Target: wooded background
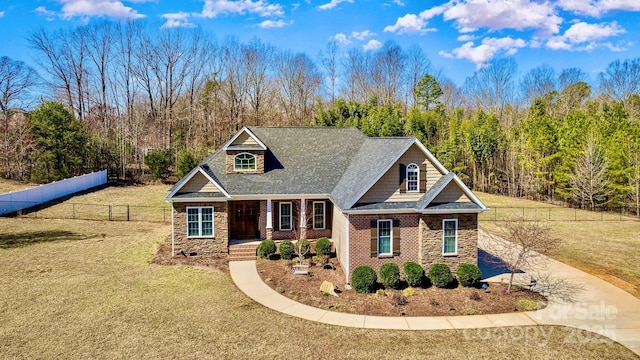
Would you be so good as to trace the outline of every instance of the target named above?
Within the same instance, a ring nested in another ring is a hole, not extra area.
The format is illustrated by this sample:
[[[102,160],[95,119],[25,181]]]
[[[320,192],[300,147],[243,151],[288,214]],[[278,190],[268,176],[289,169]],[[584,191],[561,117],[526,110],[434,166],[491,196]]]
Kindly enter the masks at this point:
[[[220,40],[199,29],[175,28],[158,30],[141,21],[133,23],[104,22],[55,32],[35,29],[28,38],[38,65],[36,69],[6,57],[0,57],[0,172],[6,178],[44,182],[105,168],[116,178],[137,179],[145,171],[145,156],[152,167],[170,167],[179,177],[244,126],[355,126],[370,136],[416,136],[441,162],[476,190],[563,203],[589,209],[629,207],[640,217],[640,58],[612,61],[594,80],[577,67],[558,72],[543,64],[521,75],[513,58],[496,59],[478,70],[459,87],[431,65],[427,55],[419,46],[403,49],[391,41],[373,53],[354,48],[344,53],[335,42],[329,42],[324,51],[313,56],[279,49],[256,38],[245,44],[230,36]],[[167,171],[153,172],[156,177],[167,176]]]

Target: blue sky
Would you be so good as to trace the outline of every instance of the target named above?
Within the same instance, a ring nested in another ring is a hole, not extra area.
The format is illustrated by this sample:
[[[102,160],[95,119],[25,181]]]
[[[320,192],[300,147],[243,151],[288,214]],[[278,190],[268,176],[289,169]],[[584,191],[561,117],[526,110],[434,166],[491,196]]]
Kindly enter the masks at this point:
[[[25,39],[31,31],[40,27],[51,29],[75,26],[102,19],[148,21],[161,27],[199,27],[214,34],[219,39],[231,34],[243,41],[256,37],[281,49],[304,52],[313,57],[332,40],[337,40],[344,51],[354,47],[373,52],[389,39],[407,49],[414,44],[420,46],[432,62],[434,71],[440,71],[460,85],[464,79],[493,58],[512,57],[517,61],[521,75],[541,64],[551,65],[558,72],[564,68],[579,67],[593,78],[613,60],[640,57],[640,51],[637,42],[640,37],[640,0],[562,0],[552,1],[530,0],[425,0],[421,1],[399,0],[308,0],[289,1],[267,0],[29,0],[13,1],[0,1],[0,56],[6,56],[32,64],[32,53]]]

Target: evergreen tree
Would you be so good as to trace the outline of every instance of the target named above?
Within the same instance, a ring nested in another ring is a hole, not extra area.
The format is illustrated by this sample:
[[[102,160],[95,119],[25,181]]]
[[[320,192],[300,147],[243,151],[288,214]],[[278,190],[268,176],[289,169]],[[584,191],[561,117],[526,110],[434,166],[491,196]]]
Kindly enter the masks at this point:
[[[33,138],[38,154],[35,159],[38,165],[32,172],[32,179],[37,182],[48,182],[62,179],[81,174],[86,170],[85,166],[90,155],[89,136],[85,131],[81,122],[61,104],[56,102],[47,102],[31,112],[31,129]]]

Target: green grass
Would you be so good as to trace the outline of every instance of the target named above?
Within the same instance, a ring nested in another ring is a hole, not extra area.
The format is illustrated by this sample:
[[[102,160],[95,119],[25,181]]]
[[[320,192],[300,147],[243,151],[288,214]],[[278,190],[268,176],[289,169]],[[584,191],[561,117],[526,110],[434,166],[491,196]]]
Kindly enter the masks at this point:
[[[38,184],[30,183],[25,183],[17,181],[0,178],[0,194],[6,193],[9,192],[21,190],[33,187],[38,186]]]
[[[560,327],[536,327],[535,333],[552,333],[547,344],[542,337],[508,337],[484,338],[481,333],[457,331],[396,331],[355,329],[325,325],[286,316],[255,303],[236,288],[228,274],[215,270],[187,267],[162,267],[149,264],[154,246],[167,237],[171,226],[140,222],[134,223],[99,222],[72,220],[46,220],[23,218],[0,218],[0,225],[7,239],[14,234],[21,239],[32,238],[41,239],[46,231],[56,235],[49,241],[25,241],[21,245],[0,250],[0,354],[5,358],[283,358],[294,356],[306,358],[395,358],[400,354],[405,358],[456,358],[599,359],[603,358],[632,359],[636,357],[621,345],[609,342],[564,343],[575,331]],[[520,333],[533,334],[534,329],[522,329]]]
[[[640,265],[637,261],[640,257],[640,221],[631,217],[621,217],[615,214],[603,214],[582,210],[569,209],[532,201],[501,196],[479,193],[479,197],[488,207],[509,207],[512,215],[520,215],[524,206],[526,218],[534,218],[531,213],[543,214],[536,219],[543,221],[551,227],[554,235],[561,239],[559,246],[549,254],[554,258],[600,277],[612,283],[637,297],[640,297]],[[480,216],[480,227],[492,233],[498,233],[501,221],[493,222],[495,209]],[[594,219],[590,221],[547,221],[550,210],[553,219],[561,218],[566,219]],[[499,216],[505,214],[507,210],[497,208]],[[601,216],[605,221],[600,221]]]

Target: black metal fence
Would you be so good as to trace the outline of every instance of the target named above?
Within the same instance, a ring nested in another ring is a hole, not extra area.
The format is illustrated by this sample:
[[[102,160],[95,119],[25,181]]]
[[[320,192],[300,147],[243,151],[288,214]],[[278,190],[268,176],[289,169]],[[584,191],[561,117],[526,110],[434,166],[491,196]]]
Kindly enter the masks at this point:
[[[602,211],[591,211],[574,208],[550,207],[492,207],[489,211],[482,213],[479,217],[480,220],[489,221],[506,221],[521,217],[526,220],[547,221],[640,221],[640,219],[632,208],[621,208],[616,210]]]
[[[166,206],[123,205],[80,203],[72,202],[64,202],[62,203],[47,203],[33,206],[9,215],[13,216],[52,219],[72,219],[106,221],[135,221],[158,222],[171,222],[171,212],[170,207]],[[0,207],[4,204],[0,203]]]

